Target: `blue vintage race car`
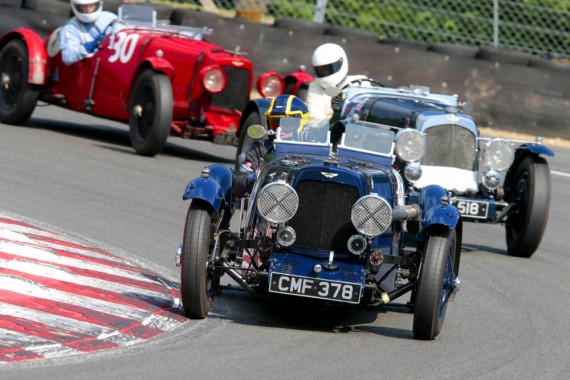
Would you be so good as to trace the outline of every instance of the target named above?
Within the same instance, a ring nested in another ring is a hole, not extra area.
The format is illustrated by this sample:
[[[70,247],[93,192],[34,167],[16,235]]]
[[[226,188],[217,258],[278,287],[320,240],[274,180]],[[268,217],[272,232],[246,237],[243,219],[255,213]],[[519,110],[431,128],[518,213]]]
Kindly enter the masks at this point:
[[[472,104],[459,102],[456,96],[432,94],[428,87],[416,86],[398,88],[366,87],[355,86],[348,89],[341,114],[342,118],[357,119],[374,123],[380,123],[402,128],[412,128],[425,135],[426,142],[425,155],[416,163],[422,172],[420,179],[407,184],[418,190],[432,184],[438,184],[450,192],[450,203],[457,207],[466,221],[475,222],[505,224],[507,249],[510,255],[529,258],[538,248],[543,236],[549,215],[551,192],[549,166],[544,156],[554,156],[553,152],[538,140],[534,142],[509,140],[502,138],[485,138],[480,135],[476,122],[468,113],[472,108]]]
[[[205,167],[200,177],[189,182],[182,197],[190,201],[183,240],[177,256],[181,267],[181,290],[184,309],[189,318],[206,318],[215,299],[222,291],[221,279],[225,274],[251,293],[273,293],[290,297],[307,297],[322,301],[376,306],[387,304],[405,294],[410,293],[409,302],[400,305],[413,314],[413,338],[431,340],[440,333],[448,304],[460,287],[459,270],[462,234],[462,215],[450,202],[447,191],[439,185],[426,186],[419,191],[407,186],[406,176],[417,180],[417,165],[394,167],[395,162],[415,162],[423,156],[424,136],[416,130],[350,120],[339,122],[330,130],[314,124],[300,128],[299,119],[283,118],[274,136],[259,125],[249,126],[249,138],[273,138],[274,150],[265,158],[250,196],[235,201],[232,191],[232,169],[221,165]],[[234,232],[222,229],[223,221],[240,204],[240,226]],[[282,137],[281,132],[285,127],[303,132]],[[256,100],[263,109],[267,100]]]

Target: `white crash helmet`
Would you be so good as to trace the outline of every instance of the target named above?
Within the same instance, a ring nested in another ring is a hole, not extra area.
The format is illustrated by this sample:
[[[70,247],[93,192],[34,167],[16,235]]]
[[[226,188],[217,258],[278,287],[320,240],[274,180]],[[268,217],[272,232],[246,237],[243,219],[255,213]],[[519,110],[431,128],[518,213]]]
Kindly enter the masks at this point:
[[[72,10],[75,16],[82,22],[86,23],[90,23],[94,22],[98,19],[102,12],[103,2],[100,0],[70,0]],[[96,5],[94,12],[87,13],[82,9],[86,5]]]
[[[346,54],[342,47],[333,43],[327,43],[317,47],[312,56],[312,64],[316,78],[316,81],[324,88],[336,86],[344,80],[348,73],[348,62]]]

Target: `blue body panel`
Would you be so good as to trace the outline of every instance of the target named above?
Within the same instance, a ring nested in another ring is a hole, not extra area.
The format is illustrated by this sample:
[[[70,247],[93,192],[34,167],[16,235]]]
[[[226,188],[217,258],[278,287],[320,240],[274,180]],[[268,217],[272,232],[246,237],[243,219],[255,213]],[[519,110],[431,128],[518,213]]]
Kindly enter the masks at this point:
[[[541,144],[531,143],[527,143],[522,145],[519,149],[524,148],[528,149],[531,153],[536,154],[543,154],[549,156],[554,156],[554,152],[551,149],[546,146]]]
[[[430,185],[422,189],[419,198],[419,205],[422,211],[422,226],[424,230],[433,225],[443,225],[451,229],[455,229],[461,217],[461,215],[457,209],[453,206],[442,203],[441,198],[447,198],[447,192],[441,186],[435,185]]]
[[[197,178],[189,182],[186,187],[183,196],[183,200],[194,199],[200,199],[207,202],[217,211],[222,207],[229,208],[231,204],[232,192],[231,194],[232,176],[232,170],[222,165],[214,165],[209,166],[210,174],[207,178],[202,177]]]

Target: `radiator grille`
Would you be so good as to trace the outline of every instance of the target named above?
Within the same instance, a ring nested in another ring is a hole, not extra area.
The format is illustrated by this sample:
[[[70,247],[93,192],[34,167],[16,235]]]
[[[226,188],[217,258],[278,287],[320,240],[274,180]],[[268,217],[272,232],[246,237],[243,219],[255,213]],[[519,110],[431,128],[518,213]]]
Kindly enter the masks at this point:
[[[437,125],[439,126],[429,127],[424,131],[426,138],[426,151],[421,163],[428,166],[437,166],[450,167],[473,171],[477,170],[476,151],[476,140],[474,134],[469,130],[458,125]]]
[[[210,106],[225,109],[242,111],[245,107],[249,98],[250,71],[246,69],[240,69],[232,67],[222,67],[227,75],[227,80],[226,87],[219,93],[210,95]]]
[[[350,236],[357,233],[351,222],[351,211],[352,207],[359,197],[358,189],[352,186],[332,182],[314,181],[308,180],[299,182],[296,191],[298,192],[300,203],[296,216],[287,224],[295,229],[297,237],[294,247],[325,253],[332,251],[339,252],[348,252],[347,243]]]

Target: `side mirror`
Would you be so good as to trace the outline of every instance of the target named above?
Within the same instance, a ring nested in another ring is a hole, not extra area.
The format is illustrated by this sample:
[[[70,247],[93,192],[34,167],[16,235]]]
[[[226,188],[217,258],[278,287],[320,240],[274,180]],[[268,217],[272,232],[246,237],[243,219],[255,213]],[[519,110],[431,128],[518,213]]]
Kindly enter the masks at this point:
[[[259,139],[266,135],[267,133],[266,129],[262,126],[260,125],[254,124],[249,126],[247,130],[247,134],[250,138],[255,139]]]

